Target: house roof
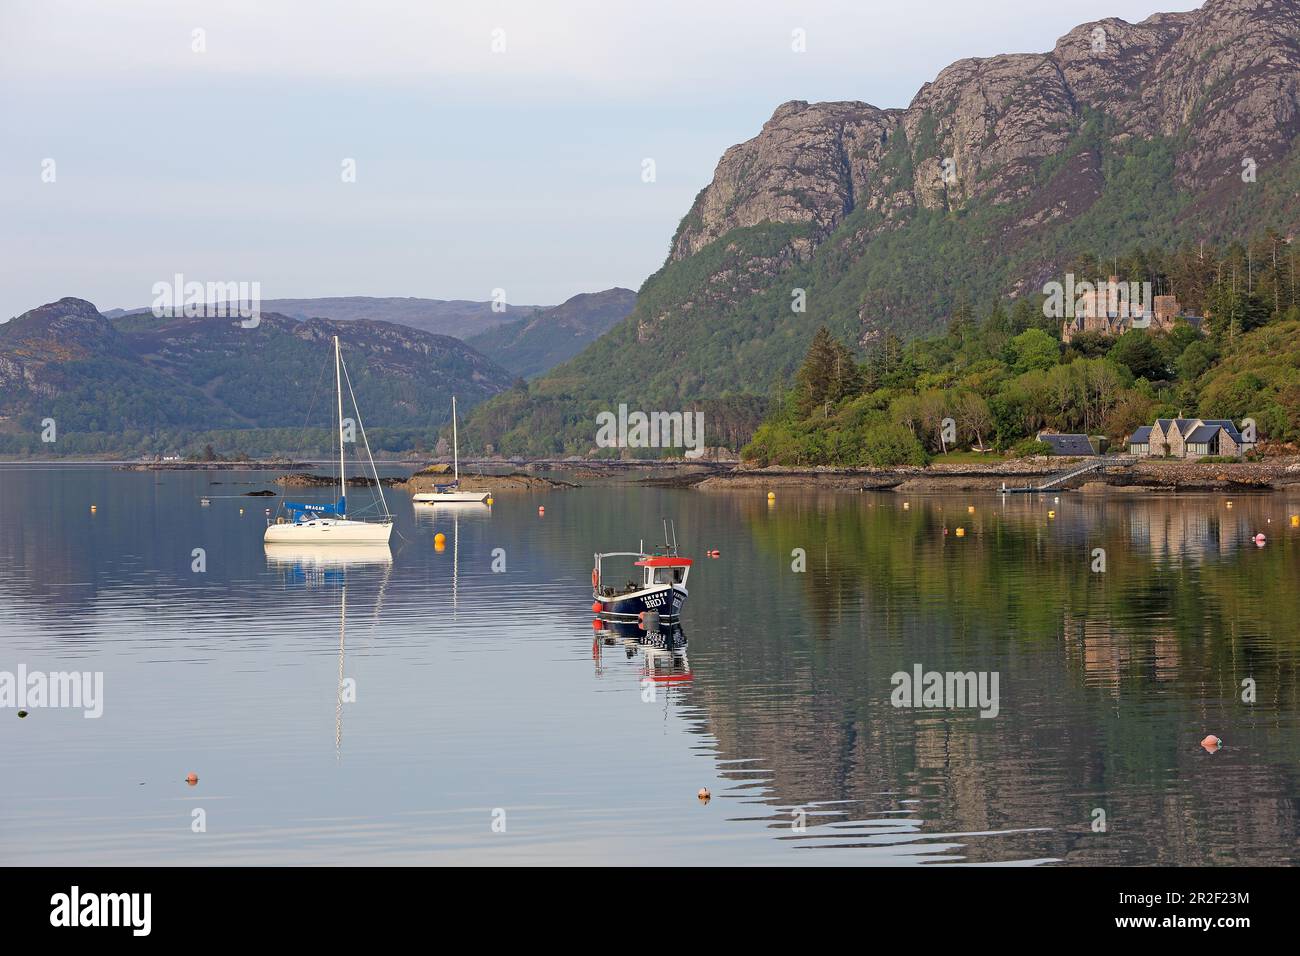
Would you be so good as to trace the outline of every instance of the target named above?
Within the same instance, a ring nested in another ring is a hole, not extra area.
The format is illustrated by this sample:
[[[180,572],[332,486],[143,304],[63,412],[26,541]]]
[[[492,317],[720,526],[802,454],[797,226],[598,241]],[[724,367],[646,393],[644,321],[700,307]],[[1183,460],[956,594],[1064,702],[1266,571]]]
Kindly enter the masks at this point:
[[[1129,444],[1134,444],[1149,443],[1150,438],[1153,426],[1139,426],[1132,434],[1129,439]]]
[[[1229,420],[1215,420],[1207,419],[1202,421],[1208,426],[1222,427],[1235,442],[1241,442],[1241,436],[1234,424]]]
[[[1053,454],[1063,456],[1091,456],[1096,454],[1094,448],[1086,435],[1080,434],[1059,434],[1039,433],[1038,440],[1046,443],[1052,446]]]
[[[1203,424],[1195,428],[1185,436],[1185,440],[1190,443],[1208,443],[1215,437],[1220,430],[1221,426],[1217,424]]]

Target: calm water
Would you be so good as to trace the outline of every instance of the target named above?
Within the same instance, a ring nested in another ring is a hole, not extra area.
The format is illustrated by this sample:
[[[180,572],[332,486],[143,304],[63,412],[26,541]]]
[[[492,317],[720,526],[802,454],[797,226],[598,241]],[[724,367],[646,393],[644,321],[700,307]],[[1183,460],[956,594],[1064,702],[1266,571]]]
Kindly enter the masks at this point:
[[[346,567],[309,553],[268,560],[261,541],[266,500],[236,496],[271,485],[264,474],[125,473],[105,468],[0,466],[0,671],[103,671],[104,716],[94,721],[71,709],[0,710],[0,863],[313,863],[1282,864],[1299,860],[1300,530],[1289,527],[1300,497],[1141,498],[937,496],[862,495],[718,493],[605,486],[535,495],[498,495],[493,510],[414,511],[405,494],[389,493],[398,519],[390,563],[365,555]],[[659,539],[661,514],[675,518],[683,552],[697,558],[679,653],[592,640],[589,579],[592,551],[630,549]],[[892,673],[924,669],[998,672],[1000,712],[891,706]],[[1224,740],[1213,755],[1197,744],[1209,732]],[[794,548],[806,551],[807,572],[791,571]],[[206,551],[206,572],[192,571],[194,548]],[[1244,679],[1255,681],[1255,703],[1242,702]],[[504,549],[505,573],[491,570],[496,549]],[[340,702],[340,673],[357,699]],[[1104,548],[1106,571],[1090,570]],[[192,831],[201,808],[207,832]]]

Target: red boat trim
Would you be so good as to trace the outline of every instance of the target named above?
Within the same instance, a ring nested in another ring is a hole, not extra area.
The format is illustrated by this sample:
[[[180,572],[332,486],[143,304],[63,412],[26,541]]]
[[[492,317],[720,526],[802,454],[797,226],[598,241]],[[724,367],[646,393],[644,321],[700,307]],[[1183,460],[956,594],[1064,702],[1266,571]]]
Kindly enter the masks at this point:
[[[689,567],[693,565],[693,560],[688,558],[656,556],[658,557],[651,557],[635,562],[635,566],[648,567]]]

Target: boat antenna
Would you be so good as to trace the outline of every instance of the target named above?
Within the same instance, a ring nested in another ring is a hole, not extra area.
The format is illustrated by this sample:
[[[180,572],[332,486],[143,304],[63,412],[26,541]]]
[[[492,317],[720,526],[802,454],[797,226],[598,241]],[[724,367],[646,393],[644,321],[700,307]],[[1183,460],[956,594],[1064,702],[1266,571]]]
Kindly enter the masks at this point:
[[[337,406],[338,414],[339,456],[340,465],[339,476],[339,500],[344,503],[343,512],[345,512],[346,481],[345,476],[343,416],[341,358],[339,336],[333,335],[335,356]]]

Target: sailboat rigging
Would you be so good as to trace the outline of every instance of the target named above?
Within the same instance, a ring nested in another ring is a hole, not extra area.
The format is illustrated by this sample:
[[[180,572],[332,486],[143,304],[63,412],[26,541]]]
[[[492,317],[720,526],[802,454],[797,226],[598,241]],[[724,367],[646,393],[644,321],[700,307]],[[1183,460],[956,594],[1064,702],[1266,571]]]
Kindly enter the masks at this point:
[[[466,503],[484,503],[491,497],[491,491],[463,491],[459,490],[458,436],[456,403],[454,395],[452,401],[453,444],[453,458],[454,480],[449,484],[436,484],[433,492],[416,493],[412,497],[412,502],[419,504]]]
[[[346,437],[343,413],[343,386],[347,373],[342,360],[339,338],[336,334],[333,338],[335,363],[339,453],[338,498],[336,504],[287,502],[283,504],[290,516],[281,515],[268,522],[263,541],[268,544],[314,544],[387,545],[392,533],[393,519],[386,502],[349,377],[347,381],[349,394],[357,414],[357,423],[373,476],[378,502],[383,511],[382,517],[370,520],[348,517],[347,512],[345,447]]]

